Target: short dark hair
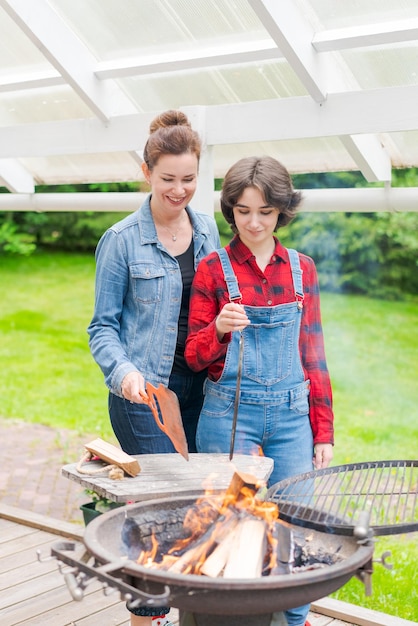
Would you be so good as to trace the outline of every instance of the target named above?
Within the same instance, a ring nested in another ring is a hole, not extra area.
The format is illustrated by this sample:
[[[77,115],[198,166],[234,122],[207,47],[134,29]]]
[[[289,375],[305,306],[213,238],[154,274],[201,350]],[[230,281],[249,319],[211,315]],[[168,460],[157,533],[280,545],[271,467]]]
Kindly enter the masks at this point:
[[[160,157],[164,155],[178,155],[186,153],[196,154],[199,163],[201,150],[201,142],[198,133],[192,129],[191,125],[187,117],[183,112],[175,110],[168,110],[154,118],[150,125],[150,135],[145,146],[143,153],[144,160],[150,172],[157,163]]]
[[[295,216],[302,199],[302,193],[294,190],[290,175],[285,167],[277,160],[269,156],[247,157],[236,162],[228,171],[225,176],[222,187],[220,203],[222,212],[234,233],[237,233],[234,216],[233,209],[246,188],[255,187],[261,192],[267,204],[278,209],[279,213],[277,224],[275,230],[290,223]]]

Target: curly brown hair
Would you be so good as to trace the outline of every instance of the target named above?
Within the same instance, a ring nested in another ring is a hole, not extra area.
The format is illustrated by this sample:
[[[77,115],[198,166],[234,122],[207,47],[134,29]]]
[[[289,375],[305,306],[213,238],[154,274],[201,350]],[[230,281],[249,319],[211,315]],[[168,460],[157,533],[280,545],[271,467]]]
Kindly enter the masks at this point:
[[[226,220],[230,225],[233,232],[237,233],[233,209],[247,187],[255,187],[261,192],[267,204],[278,209],[279,215],[275,230],[288,224],[295,217],[298,207],[302,200],[302,193],[294,190],[291,178],[286,168],[277,160],[269,156],[247,157],[239,160],[229,169],[225,176],[222,187],[220,203],[222,212]]]
[[[150,135],[145,146],[143,153],[144,160],[149,170],[152,170],[162,155],[178,155],[186,153],[196,154],[199,163],[201,148],[201,142],[198,133],[192,129],[191,125],[187,117],[183,112],[176,110],[168,110],[155,117],[150,125]]]

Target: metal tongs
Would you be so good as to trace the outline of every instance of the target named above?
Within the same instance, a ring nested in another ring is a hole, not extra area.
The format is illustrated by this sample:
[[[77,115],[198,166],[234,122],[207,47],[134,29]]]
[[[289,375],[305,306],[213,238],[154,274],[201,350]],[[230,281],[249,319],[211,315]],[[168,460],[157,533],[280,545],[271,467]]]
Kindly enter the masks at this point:
[[[146,384],[146,394],[142,393],[140,394],[145,403],[150,407],[157,426],[169,437],[175,448],[187,461],[188,459],[188,447],[183,425],[178,398],[174,392],[160,384],[157,388],[148,381]]]

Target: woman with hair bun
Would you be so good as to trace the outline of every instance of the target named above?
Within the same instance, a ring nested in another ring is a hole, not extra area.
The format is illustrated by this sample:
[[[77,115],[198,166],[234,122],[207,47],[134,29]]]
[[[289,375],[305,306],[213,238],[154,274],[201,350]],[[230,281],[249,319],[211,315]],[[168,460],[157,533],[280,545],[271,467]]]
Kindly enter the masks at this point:
[[[157,386],[161,383],[175,392],[179,400],[189,451],[196,452],[195,436],[203,395],[204,372],[194,373],[187,365],[184,357],[191,283],[198,264],[207,254],[221,245],[215,219],[191,209],[190,203],[196,190],[201,144],[198,134],[193,130],[187,117],[180,111],[169,110],[156,117],[150,125],[150,134],[144,149],[142,171],[152,191],[140,208],[108,229],[99,241],[96,252],[96,278],[94,314],[88,329],[91,353],[102,370],[109,393],[109,414],[113,430],[123,450],[130,455],[176,452],[169,438],[157,427],[150,410],[141,397],[147,381]],[[131,617],[132,626],[147,626],[168,624],[164,617],[169,608],[153,609],[143,607],[134,611]]]
[[[221,195],[221,211],[236,235],[226,248],[212,253],[200,263],[193,282],[189,318],[189,332],[185,353],[188,364],[196,372],[208,371],[204,402],[199,420],[196,439],[198,451],[206,453],[228,453],[230,449],[234,417],[236,421],[234,452],[244,454],[262,454],[275,460],[270,485],[297,474],[326,467],[332,459],[333,429],[332,392],[326,363],[321,323],[318,280],[313,260],[304,254],[285,248],[274,234],[277,229],[288,224],[292,220],[301,201],[301,193],[294,190],[289,174],[283,165],[269,156],[243,158],[230,168],[224,179]],[[309,609],[308,605],[284,612],[289,626],[304,626]],[[237,384],[241,371],[241,385]]]

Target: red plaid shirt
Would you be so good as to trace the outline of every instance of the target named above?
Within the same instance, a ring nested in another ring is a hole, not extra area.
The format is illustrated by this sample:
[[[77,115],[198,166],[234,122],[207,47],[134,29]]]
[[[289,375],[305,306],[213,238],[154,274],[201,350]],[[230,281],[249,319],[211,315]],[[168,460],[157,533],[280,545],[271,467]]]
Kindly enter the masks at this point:
[[[209,378],[216,381],[221,376],[228,344],[231,338],[230,334],[226,334],[222,342],[218,341],[215,325],[215,318],[224,305],[229,301],[228,293],[220,261],[217,253],[212,253],[200,262],[192,286],[189,317],[189,333],[186,343],[185,356],[190,368],[197,372],[207,368]],[[319,288],[316,270],[313,260],[307,256],[299,253],[300,262],[303,273],[303,287],[305,296],[301,324],[299,347],[305,378],[310,380],[310,419],[314,437],[314,443],[333,443],[333,418],[331,385],[325,355],[320,310]],[[251,251],[235,236],[226,249],[229,254],[242,296],[242,304],[253,306],[272,306],[296,301],[289,259],[286,248],[277,240],[274,254],[263,273],[259,268]]]

